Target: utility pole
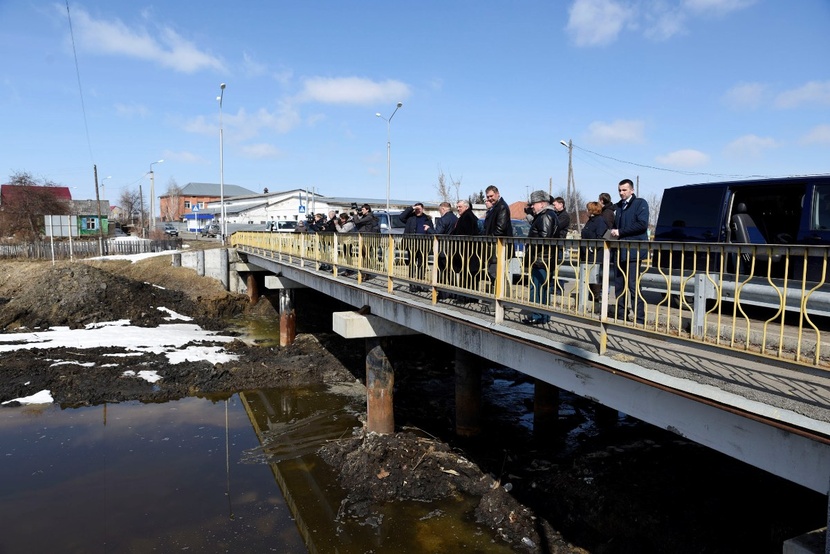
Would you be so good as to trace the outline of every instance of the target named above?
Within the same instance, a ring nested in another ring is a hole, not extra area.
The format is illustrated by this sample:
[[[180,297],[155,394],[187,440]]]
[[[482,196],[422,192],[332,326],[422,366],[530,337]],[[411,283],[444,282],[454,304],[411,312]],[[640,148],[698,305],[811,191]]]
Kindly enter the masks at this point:
[[[103,223],[101,215],[101,206],[99,194],[98,181],[97,165],[95,164],[93,165],[94,171],[94,176],[96,196],[97,211],[99,238],[99,256],[104,256],[103,245]]]
[[[144,210],[143,197],[142,186],[143,185],[139,184],[140,204],[140,216],[141,234],[142,238],[146,238],[144,224]]]

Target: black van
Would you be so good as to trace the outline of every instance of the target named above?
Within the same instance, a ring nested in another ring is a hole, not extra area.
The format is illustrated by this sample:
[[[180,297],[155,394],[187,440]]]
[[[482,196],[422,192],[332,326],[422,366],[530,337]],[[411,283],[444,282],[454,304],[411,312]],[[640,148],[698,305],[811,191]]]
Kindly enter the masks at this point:
[[[696,184],[669,188],[664,191],[654,237],[655,241],[702,242],[716,243],[800,245],[805,246],[830,245],[830,176],[807,176],[773,179]]]

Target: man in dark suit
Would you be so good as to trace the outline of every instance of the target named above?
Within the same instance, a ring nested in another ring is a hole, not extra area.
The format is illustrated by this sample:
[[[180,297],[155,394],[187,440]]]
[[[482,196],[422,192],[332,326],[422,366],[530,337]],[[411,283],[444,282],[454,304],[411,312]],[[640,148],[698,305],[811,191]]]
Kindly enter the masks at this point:
[[[647,249],[640,247],[626,247],[621,243],[618,248],[614,282],[617,305],[616,316],[618,320],[625,320],[627,311],[633,310],[634,321],[639,324],[645,324],[645,307],[643,299],[639,294],[637,285],[640,263],[646,259]],[[615,224],[610,235],[622,241],[648,241],[649,204],[643,199],[635,196],[633,182],[629,179],[625,179],[620,182],[618,187],[620,198],[615,211]],[[624,292],[627,288],[628,298],[624,298]]]

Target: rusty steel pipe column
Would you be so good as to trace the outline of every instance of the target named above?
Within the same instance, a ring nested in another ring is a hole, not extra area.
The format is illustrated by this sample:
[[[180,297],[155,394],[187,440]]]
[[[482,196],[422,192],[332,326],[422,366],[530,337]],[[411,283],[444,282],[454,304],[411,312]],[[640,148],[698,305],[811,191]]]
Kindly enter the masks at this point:
[[[366,338],[366,345],[367,352],[366,361],[367,416],[367,431],[383,434],[389,434],[394,433],[394,414],[393,405],[394,371],[384,349],[383,344],[378,338]]]
[[[296,327],[294,306],[293,299],[293,291],[290,289],[280,289],[279,294],[279,309],[280,319],[279,323],[280,337],[280,347],[292,345],[296,335]]]
[[[559,389],[553,385],[537,379],[534,384],[534,426],[533,430],[535,438],[542,439],[549,437],[557,429],[559,406]]]
[[[456,348],[455,365],[455,391],[456,413],[456,435],[463,437],[474,437],[479,435],[481,431],[480,419],[481,415],[481,361],[479,357],[460,348]]]
[[[260,295],[259,286],[256,277],[255,273],[251,272],[247,274],[246,281],[246,285],[248,297],[251,304],[255,304],[259,301]]]

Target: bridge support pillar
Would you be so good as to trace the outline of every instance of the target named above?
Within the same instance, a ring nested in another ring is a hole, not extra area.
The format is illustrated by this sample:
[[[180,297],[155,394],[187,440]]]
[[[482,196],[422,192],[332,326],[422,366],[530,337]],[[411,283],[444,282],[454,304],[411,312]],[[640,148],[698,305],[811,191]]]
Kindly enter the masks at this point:
[[[279,323],[280,335],[280,346],[287,346],[293,344],[296,334],[296,327],[293,297],[293,291],[290,289],[281,289],[279,292],[279,309],[280,319]]]
[[[460,348],[456,348],[455,363],[455,390],[456,412],[456,435],[463,437],[471,437],[478,436],[481,431],[480,419],[481,409],[481,362],[479,357]]]
[[[255,304],[259,301],[260,293],[258,284],[255,273],[251,272],[252,273],[248,273],[246,280],[246,285],[249,298],[251,304]],[[285,291],[283,289],[281,292]]]
[[[383,341],[376,337],[366,338],[366,347],[367,351],[366,364],[367,414],[367,431],[383,434],[389,434],[394,433],[394,415],[393,404],[394,372],[385,350]]]
[[[534,426],[533,431],[536,439],[543,439],[549,436],[557,430],[559,407],[559,388],[546,382],[537,379],[534,384]]]

